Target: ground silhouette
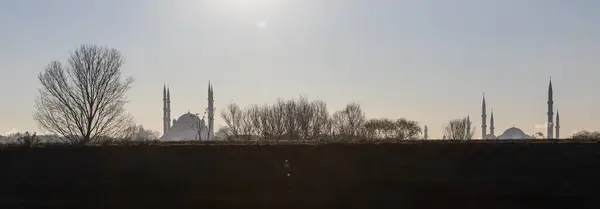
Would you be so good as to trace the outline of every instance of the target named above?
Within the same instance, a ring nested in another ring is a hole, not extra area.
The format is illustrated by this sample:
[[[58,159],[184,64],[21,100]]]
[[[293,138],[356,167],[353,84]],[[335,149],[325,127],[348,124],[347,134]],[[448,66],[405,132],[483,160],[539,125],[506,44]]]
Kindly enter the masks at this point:
[[[130,146],[18,148],[0,148],[0,204],[7,206],[22,205],[49,206],[64,205],[89,208],[196,208],[202,206],[213,208],[372,208],[391,206],[399,208],[583,208],[595,205],[600,173],[600,144],[592,143],[474,143],[418,142],[403,144],[359,144],[239,146],[215,145]],[[289,166],[284,166],[287,159]]]

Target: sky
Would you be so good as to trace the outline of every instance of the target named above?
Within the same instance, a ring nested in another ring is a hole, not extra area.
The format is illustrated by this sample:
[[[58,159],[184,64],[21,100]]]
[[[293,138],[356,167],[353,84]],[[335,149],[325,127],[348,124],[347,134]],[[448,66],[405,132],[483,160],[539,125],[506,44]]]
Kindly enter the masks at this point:
[[[228,104],[234,102],[242,106],[275,102],[277,98],[290,99],[305,95],[310,99],[326,101],[330,112],[341,110],[349,101],[360,104],[368,118],[407,118],[428,126],[430,138],[441,138],[443,126],[450,120],[470,115],[478,137],[481,132],[481,99],[484,91],[489,113],[493,107],[497,135],[514,125],[527,133],[545,132],[547,90],[550,77],[554,88],[554,105],[561,115],[561,138],[580,130],[600,131],[596,120],[600,115],[600,95],[597,84],[600,80],[600,23],[600,1],[591,0],[368,0],[62,0],[0,0],[0,134],[15,131],[41,131],[32,116],[35,111],[33,104],[40,86],[37,76],[53,60],[66,61],[70,53],[82,44],[95,44],[118,49],[125,58],[123,73],[136,79],[127,96],[130,101],[126,108],[140,125],[162,132],[162,89],[165,82],[170,86],[173,117],[190,112],[203,113],[206,105],[208,80],[214,84],[216,115],[216,128],[224,124],[218,113]]]

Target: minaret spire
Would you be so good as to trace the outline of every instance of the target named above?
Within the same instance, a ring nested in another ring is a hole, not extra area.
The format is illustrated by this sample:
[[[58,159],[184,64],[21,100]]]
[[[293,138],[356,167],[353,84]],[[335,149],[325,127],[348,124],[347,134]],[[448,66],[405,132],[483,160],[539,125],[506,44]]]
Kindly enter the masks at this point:
[[[170,88],[168,84],[167,85],[167,120],[168,118],[167,123],[167,128],[168,126],[167,133],[169,128],[170,130],[171,124],[171,108],[170,103],[171,105],[170,94]]]
[[[556,131],[555,135],[556,133],[555,137],[556,139],[560,139],[559,131],[560,127],[559,122],[559,112],[557,108],[556,117],[556,125],[555,130],[556,128],[555,133]]]
[[[554,104],[553,97],[553,93],[551,79],[550,77],[548,92],[548,99],[547,103],[548,107],[548,111],[547,114],[548,118],[547,125],[548,123],[547,131],[547,135],[548,139],[553,139],[553,125],[554,127],[553,120],[553,102]]]
[[[166,82],[163,87],[163,137],[167,134],[169,126],[168,125],[169,122],[168,121],[170,120],[167,113],[168,108],[167,99],[167,91]]]
[[[467,138],[465,139],[471,139],[471,131],[470,133],[471,129],[470,131],[471,127],[470,116],[468,116],[467,119],[467,125],[466,130],[467,130],[466,134]]]
[[[211,136],[214,136],[214,100],[213,89],[212,85],[209,80],[208,93],[208,111],[207,109],[208,117],[208,128],[209,134],[208,132],[209,139],[213,137]]]
[[[483,93],[482,110],[482,128],[482,139],[484,139],[486,135],[487,126],[486,123],[486,116],[487,118],[486,111],[486,106],[485,97],[485,93]]]
[[[494,120],[493,109],[492,107],[491,114],[490,129],[490,135],[495,136],[494,131],[495,127],[494,129]]]

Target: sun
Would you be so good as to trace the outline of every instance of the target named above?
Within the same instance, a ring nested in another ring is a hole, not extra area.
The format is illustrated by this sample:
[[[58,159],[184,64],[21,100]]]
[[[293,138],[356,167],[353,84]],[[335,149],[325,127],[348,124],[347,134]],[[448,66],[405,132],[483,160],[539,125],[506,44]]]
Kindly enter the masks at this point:
[[[263,21],[259,21],[257,24],[257,26],[259,29],[263,29],[267,27],[267,22]]]

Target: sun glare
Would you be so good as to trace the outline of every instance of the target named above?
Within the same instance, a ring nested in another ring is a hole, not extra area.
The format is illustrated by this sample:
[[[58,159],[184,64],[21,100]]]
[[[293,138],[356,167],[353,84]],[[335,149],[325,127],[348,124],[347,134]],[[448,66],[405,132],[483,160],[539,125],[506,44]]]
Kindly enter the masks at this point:
[[[263,29],[267,27],[267,23],[264,21],[259,21],[257,24],[257,25],[259,29]]]

